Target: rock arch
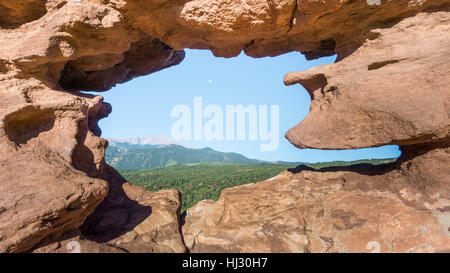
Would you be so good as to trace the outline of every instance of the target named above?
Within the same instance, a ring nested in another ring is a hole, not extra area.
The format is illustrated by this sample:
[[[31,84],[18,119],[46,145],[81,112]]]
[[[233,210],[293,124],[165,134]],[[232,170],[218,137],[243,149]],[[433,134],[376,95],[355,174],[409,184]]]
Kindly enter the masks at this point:
[[[182,1],[98,0],[27,0],[25,8],[14,1],[2,1],[0,15],[0,252],[38,251],[42,252],[65,251],[64,242],[77,237],[87,251],[298,251],[302,252],[367,251],[366,242],[380,242],[381,251],[447,251],[450,247],[449,226],[450,216],[449,129],[450,97],[448,72],[450,68],[449,1],[384,1],[378,6],[367,5],[366,1],[258,0],[221,1],[199,0]],[[396,144],[401,146],[403,156],[394,164],[377,169],[367,166],[316,171],[303,169],[287,171],[271,180],[225,190],[218,202],[201,202],[180,219],[180,200],[176,190],[152,193],[130,185],[103,161],[107,142],[99,137],[98,120],[108,115],[112,108],[99,96],[83,95],[80,90],[106,91],[114,85],[180,63],[184,57],[183,48],[210,49],[216,56],[231,57],[243,52],[252,57],[273,56],[292,51],[302,52],[309,58],[338,54],[337,63],[286,75],[285,84],[303,84],[313,98],[311,112],[305,120],[287,132],[287,138],[299,148],[344,149]],[[89,154],[89,166],[81,162],[84,154]]]

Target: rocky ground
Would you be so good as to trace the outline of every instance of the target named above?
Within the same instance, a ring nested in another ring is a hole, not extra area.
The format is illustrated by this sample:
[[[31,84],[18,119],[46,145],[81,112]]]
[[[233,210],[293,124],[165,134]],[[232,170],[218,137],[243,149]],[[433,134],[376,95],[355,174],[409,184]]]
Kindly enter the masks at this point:
[[[388,0],[377,6],[368,5],[366,1],[334,0],[217,1],[205,0],[180,1],[92,0],[30,0],[24,1],[0,0],[0,252],[65,252],[67,242],[78,240],[83,252],[203,252],[207,251],[280,252],[366,252],[376,246],[383,252],[435,252],[450,251],[450,139],[449,135],[450,99],[449,79],[450,22],[449,3],[445,0]],[[218,202],[202,201],[181,217],[179,193],[174,190],[154,193],[132,186],[103,161],[107,141],[101,138],[97,122],[111,113],[111,107],[102,97],[82,94],[82,90],[106,91],[116,84],[178,64],[184,59],[184,48],[208,49],[217,56],[232,57],[243,51],[253,57],[273,56],[292,51],[303,52],[309,59],[338,54],[337,63],[286,75],[285,84],[302,84],[312,96],[311,112],[304,121],[287,132],[286,136],[292,144],[300,148],[345,149],[395,144],[401,146],[402,156],[397,163],[376,168],[363,166],[315,171],[302,168],[287,171],[270,180],[225,190]]]

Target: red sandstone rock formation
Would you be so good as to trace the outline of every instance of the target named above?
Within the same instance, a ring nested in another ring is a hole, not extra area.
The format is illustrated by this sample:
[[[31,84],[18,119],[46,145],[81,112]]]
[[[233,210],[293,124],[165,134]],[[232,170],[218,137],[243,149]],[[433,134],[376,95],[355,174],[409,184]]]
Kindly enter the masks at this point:
[[[301,148],[336,149],[346,149],[381,146],[393,144],[403,146],[443,141],[450,138],[449,106],[450,100],[450,57],[449,53],[450,45],[450,26],[448,12],[437,12],[432,14],[423,13],[411,18],[406,19],[388,29],[380,29],[372,30],[373,38],[369,40],[350,55],[337,63],[315,67],[306,71],[289,73],[285,78],[285,84],[300,83],[307,89],[312,98],[311,111],[302,123],[288,131],[286,135],[290,142]]]
[[[368,6],[366,1],[334,0],[219,1],[203,0],[180,1],[96,0],[32,0],[22,1],[0,0],[0,252],[65,252],[67,244],[76,239],[84,252],[173,252],[196,251],[247,251],[325,252],[368,251],[367,244],[377,242],[382,252],[425,251],[448,251],[450,218],[449,127],[450,104],[449,79],[449,3],[445,0],[386,0],[379,6]],[[397,163],[381,168],[360,167],[316,171],[299,169],[284,172],[272,180],[225,190],[218,202],[204,201],[189,210],[182,222],[182,237],[179,218],[180,200],[177,191],[150,192],[130,185],[103,161],[107,143],[96,123],[110,113],[112,107],[99,96],[84,95],[80,90],[106,91],[113,86],[179,63],[184,59],[183,48],[209,49],[217,56],[234,57],[242,51],[253,57],[272,56],[291,51],[300,51],[310,58],[338,54],[338,63],[286,75],[285,84],[301,83],[313,98],[310,116],[287,133],[287,138],[299,148],[342,149],[369,147],[391,144],[401,145],[403,156]]]
[[[370,252],[374,251],[387,252],[450,252],[449,210],[450,196],[448,160],[450,151],[448,147],[441,150],[433,150],[411,160],[404,158],[397,163],[376,167],[369,165],[358,165],[347,168],[329,168],[317,171],[303,167],[286,171],[267,181],[230,188],[223,191],[218,202],[203,201],[188,210],[184,218],[183,233],[184,241],[191,252]]]

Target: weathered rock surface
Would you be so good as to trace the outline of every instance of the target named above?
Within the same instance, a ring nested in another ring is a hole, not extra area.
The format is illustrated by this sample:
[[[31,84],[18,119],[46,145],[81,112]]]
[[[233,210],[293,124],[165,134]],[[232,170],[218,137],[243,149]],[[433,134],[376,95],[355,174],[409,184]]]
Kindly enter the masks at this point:
[[[100,149],[105,141],[94,135],[89,129],[88,120],[91,115],[100,118],[99,113],[108,105],[103,103],[101,97],[88,96],[82,97],[63,92],[57,92],[31,80],[17,80],[0,80],[0,86],[2,99],[0,110],[0,234],[0,252],[10,252],[27,251],[42,240],[51,235],[55,236],[81,226],[86,218],[106,196],[108,189],[108,183],[95,177],[103,160],[104,150]],[[83,158],[82,164],[75,163],[79,156]]]
[[[386,0],[379,6],[369,6],[367,1],[335,0],[320,1],[314,0],[243,0],[233,1],[221,0],[213,1],[207,0],[173,1],[157,0],[159,1],[116,1],[115,7],[122,12],[132,25],[176,49],[190,48],[209,49],[217,56],[231,57],[236,56],[243,50],[252,57],[272,56],[291,51],[301,51],[311,58],[337,53],[346,55],[366,40],[372,28],[388,26],[393,23],[422,11],[438,10],[448,6],[448,1],[442,0],[427,1],[395,0]]]
[[[108,115],[111,110],[110,104],[104,103],[102,97],[52,90],[37,81],[12,79],[6,74],[4,80],[0,81],[0,87],[7,91],[2,94],[0,149],[0,217],[0,252],[44,251],[66,252],[62,242],[58,242],[58,238],[63,238],[81,226],[85,234],[68,239],[63,239],[65,243],[76,241],[80,243],[85,252],[121,251],[146,252],[186,252],[179,229],[180,198],[177,190],[152,193],[124,182],[118,173],[104,163],[104,157],[107,141],[99,137],[100,133],[97,123],[99,119]]]
[[[104,91],[115,85],[178,63],[184,58],[184,52],[173,50],[159,41],[128,25],[118,11],[100,1],[30,1],[23,3],[3,0],[0,4],[0,121],[0,190],[0,252],[45,251],[66,251],[58,241],[79,228],[109,193],[106,203],[115,197],[122,197],[115,193],[120,185],[116,183],[104,161],[104,153],[108,142],[100,137],[101,132],[97,124],[98,120],[108,115],[112,106],[103,102],[103,98],[69,91],[86,90]],[[115,242],[86,240],[85,235],[71,237],[79,240],[86,252],[111,251],[184,251],[178,224],[179,203],[177,192],[149,193],[126,184],[127,193],[138,200],[133,200],[122,194],[129,202],[115,200],[114,212],[129,211],[129,218],[121,219],[121,231],[130,231],[129,236],[115,237]],[[110,229],[105,219],[98,228],[108,236],[115,234],[118,224],[113,222]],[[164,234],[172,223],[174,233],[173,240]],[[136,233],[135,244],[129,244],[131,231]],[[112,222],[122,217],[110,213]],[[152,247],[148,246],[147,240],[155,241]],[[93,217],[100,217],[97,210]],[[139,248],[138,242],[146,246]],[[115,243],[121,247],[112,247]]]
[[[52,236],[38,244],[32,251],[32,253],[128,253],[125,250],[115,247],[114,246],[85,239],[84,237],[78,229],[76,229],[57,236]]]
[[[355,166],[348,168],[331,168],[317,171],[303,167],[285,172],[272,179],[254,184],[225,189],[217,202],[203,201],[187,211],[182,229],[184,240],[191,252],[364,252],[372,251],[391,252],[450,252],[450,144],[450,103],[449,74],[450,18],[449,12],[423,13],[404,20],[390,28],[373,31],[373,37],[344,59],[335,64],[319,66],[303,72],[289,73],[285,78],[285,84],[301,83],[312,97],[311,112],[299,125],[288,131],[287,138],[299,148],[344,149],[396,144],[401,146],[402,157],[394,164],[379,167],[369,166]]]
[[[450,16],[448,12],[437,12],[431,14],[423,13],[403,21],[388,29],[373,30],[373,39],[368,41],[345,59],[337,63],[315,67],[307,71],[290,73],[285,76],[285,84],[301,83],[308,91],[312,99],[310,114],[297,126],[289,130],[286,135],[290,142],[301,148],[336,149],[350,149],[394,144],[402,146],[441,141],[450,137],[450,57],[449,53],[450,47]]]
[[[446,147],[439,155],[426,153],[410,162],[376,167],[369,165],[357,165],[350,168],[331,168],[317,171],[303,167],[286,171],[267,181],[225,189],[217,202],[203,201],[188,210],[184,219],[185,223],[182,228],[184,240],[191,252],[379,252],[450,252],[449,210],[450,206],[450,187],[447,180],[441,180],[449,177],[448,158],[450,150]],[[430,169],[442,176],[436,179],[417,174],[424,170],[430,173]]]
[[[130,252],[186,252],[187,250],[182,240],[179,221],[181,205],[180,194],[177,190],[165,190],[158,192],[153,192],[147,191],[141,187],[134,186],[125,181],[116,170],[108,166],[105,170],[103,178],[108,181],[110,186],[108,196],[96,210],[93,214],[90,215],[82,227],[82,233],[84,237],[95,242],[106,243],[111,246]]]
[[[107,145],[96,122],[110,113],[111,107],[102,97],[83,94],[80,90],[106,91],[116,84],[178,64],[184,57],[183,48],[209,49],[217,56],[232,57],[243,51],[253,57],[272,56],[291,51],[300,51],[310,58],[338,54],[338,63],[286,75],[285,83],[301,83],[312,95],[311,115],[287,133],[288,139],[299,148],[342,149],[398,144],[404,153],[398,164],[379,169],[298,170],[293,173],[285,172],[273,180],[226,190],[218,202],[205,201],[192,208],[184,220],[183,232],[186,245],[191,251],[366,251],[367,241],[378,241],[382,251],[445,251],[449,249],[449,112],[449,2],[445,0],[386,0],[379,6],[369,6],[366,1],[336,0],[215,1],[207,0],[176,1],[100,0],[0,0],[0,252],[66,252],[68,243],[77,241],[84,252],[186,252],[180,230],[180,200],[178,191],[149,192],[129,184],[103,161]]]
[[[159,41],[134,28],[128,24],[121,13],[108,4],[102,4],[102,1],[76,1],[52,0],[47,2],[47,12],[43,15],[34,20],[12,28],[0,28],[0,36],[2,40],[0,47],[0,60],[7,60],[17,65],[20,69],[22,75],[35,78],[40,80],[52,88],[69,90],[106,91],[116,84],[130,80],[135,77],[148,74],[169,66],[179,63],[184,57],[184,51],[174,51]]]

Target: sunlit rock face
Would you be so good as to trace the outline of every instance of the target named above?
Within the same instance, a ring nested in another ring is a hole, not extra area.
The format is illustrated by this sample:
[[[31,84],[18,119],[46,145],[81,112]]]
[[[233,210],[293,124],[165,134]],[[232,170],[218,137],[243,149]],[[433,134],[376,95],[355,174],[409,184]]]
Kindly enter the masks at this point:
[[[347,149],[379,146],[392,144],[406,146],[444,141],[449,139],[450,127],[449,111],[450,107],[450,78],[448,74],[450,70],[450,37],[446,34],[450,32],[449,16],[447,12],[438,12],[430,14],[424,13],[404,20],[390,28],[373,30],[374,38],[367,41],[346,58],[337,63],[315,67],[306,71],[289,73],[285,78],[285,84],[301,83],[308,91],[312,97],[311,112],[302,123],[288,131],[286,135],[290,142],[301,148],[336,149]]]
[[[326,168],[319,171],[303,167],[286,171],[271,179],[253,184],[229,188],[223,191],[218,201],[203,201],[188,210],[183,217],[184,224],[182,228],[184,241],[191,252],[294,252],[299,253],[322,252],[448,252],[450,248],[449,215],[450,195],[448,161],[450,151],[447,145],[446,148],[427,151],[413,159],[403,157],[398,163],[374,167],[375,166],[362,164],[349,167]]]
[[[0,8],[0,252],[65,252],[67,243],[77,240],[85,252],[158,252],[213,251],[350,252],[369,251],[374,246],[383,252],[423,251],[436,252],[450,250],[449,129],[450,98],[449,87],[449,4],[447,0],[421,1],[382,1],[381,5],[368,5],[367,1],[333,0],[218,1],[204,0],[182,1],[98,0],[37,0],[17,1],[1,0]],[[225,190],[218,202],[203,201],[180,217],[180,195],[174,190],[153,193],[130,185],[114,170],[105,164],[104,157],[107,141],[102,138],[97,122],[111,112],[111,107],[102,97],[83,94],[78,91],[106,91],[115,85],[180,63],[184,57],[183,48],[208,49],[217,56],[232,57],[243,51],[252,57],[273,56],[292,51],[303,52],[308,59],[337,54],[339,62],[285,75],[285,84],[302,84],[310,93],[312,100],[310,115],[285,135],[298,148],[341,149],[372,147],[388,144],[399,144],[404,154],[397,163],[379,168],[360,167],[318,171],[299,169],[284,172],[272,180]]]

